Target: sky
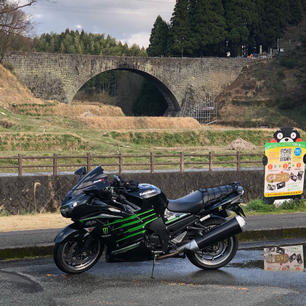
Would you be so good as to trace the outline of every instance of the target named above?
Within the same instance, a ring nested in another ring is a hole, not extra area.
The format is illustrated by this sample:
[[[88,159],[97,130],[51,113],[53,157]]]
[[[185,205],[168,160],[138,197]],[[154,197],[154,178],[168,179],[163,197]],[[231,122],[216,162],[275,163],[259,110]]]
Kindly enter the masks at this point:
[[[130,45],[135,43],[142,47],[148,47],[151,30],[158,14],[167,22],[170,20],[176,0],[38,0],[35,5],[24,9],[25,13],[30,15],[33,26],[32,35],[38,35],[51,32],[60,33],[64,31],[68,28],[72,30],[82,30],[93,33],[108,34],[120,41],[126,42]]]

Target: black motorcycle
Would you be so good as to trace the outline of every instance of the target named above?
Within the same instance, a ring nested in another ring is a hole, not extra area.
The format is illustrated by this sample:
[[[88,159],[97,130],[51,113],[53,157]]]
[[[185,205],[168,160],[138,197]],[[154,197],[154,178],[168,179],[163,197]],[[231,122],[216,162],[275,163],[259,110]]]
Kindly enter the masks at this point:
[[[235,235],[241,232],[245,224],[243,211],[239,205],[242,201],[243,189],[238,183],[211,188],[200,189],[176,200],[168,200],[162,191],[155,186],[148,184],[139,184],[133,181],[125,182],[120,177],[114,176],[114,180],[110,184],[100,165],[87,174],[85,166],[79,169],[74,173],[79,175],[79,181],[69,192],[63,202],[60,209],[62,215],[67,218],[71,218],[73,222],[59,233],[55,239],[54,254],[54,260],[59,269],[67,273],[81,273],[91,268],[99,259],[104,249],[106,261],[126,261],[151,259],[156,260],[172,257],[187,257],[196,266],[203,269],[217,269],[229,263],[236,253],[238,246],[238,241]],[[239,216],[226,220],[230,211],[234,211]],[[152,276],[154,268],[153,263]]]

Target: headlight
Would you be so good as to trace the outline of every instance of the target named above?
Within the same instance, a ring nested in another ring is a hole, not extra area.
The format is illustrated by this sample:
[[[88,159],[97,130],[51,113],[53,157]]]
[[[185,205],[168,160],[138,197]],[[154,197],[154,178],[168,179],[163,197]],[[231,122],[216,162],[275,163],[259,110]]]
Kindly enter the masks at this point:
[[[244,188],[242,186],[238,186],[237,192],[238,191],[242,196],[244,193]]]
[[[69,217],[69,216],[72,211],[78,204],[79,203],[75,201],[71,201],[65,204],[60,208],[61,214],[65,217]]]

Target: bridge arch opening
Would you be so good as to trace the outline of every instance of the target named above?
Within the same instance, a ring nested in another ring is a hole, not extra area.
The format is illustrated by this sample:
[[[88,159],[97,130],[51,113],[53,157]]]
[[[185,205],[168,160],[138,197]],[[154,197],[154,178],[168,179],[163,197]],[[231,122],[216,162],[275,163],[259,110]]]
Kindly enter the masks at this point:
[[[173,115],[178,112],[180,108],[176,98],[166,85],[154,76],[140,70],[124,67],[104,71],[93,76],[83,82],[76,91],[72,100],[91,101],[98,101],[104,104],[112,104],[120,107],[126,115],[133,116],[168,116]]]

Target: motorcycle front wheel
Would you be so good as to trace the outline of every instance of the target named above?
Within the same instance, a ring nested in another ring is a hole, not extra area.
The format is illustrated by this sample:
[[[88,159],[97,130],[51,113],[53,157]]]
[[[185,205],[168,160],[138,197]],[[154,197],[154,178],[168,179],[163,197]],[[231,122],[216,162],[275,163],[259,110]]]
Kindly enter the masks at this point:
[[[81,240],[77,238],[73,237],[67,239],[62,242],[55,244],[53,254],[55,263],[59,269],[66,273],[72,274],[76,274],[84,272],[88,270],[96,264],[100,257],[103,251],[103,247],[102,243],[100,239],[93,239],[89,236]]]
[[[232,236],[226,239],[215,243],[197,251],[193,252],[189,252],[187,255],[188,259],[195,265],[200,268],[210,270],[217,269],[224,266],[230,262],[235,255],[237,251],[238,247],[238,240],[236,236]],[[206,230],[202,232],[203,235],[214,227],[220,225],[226,221],[225,219],[214,218],[204,221],[202,224],[203,228]]]

